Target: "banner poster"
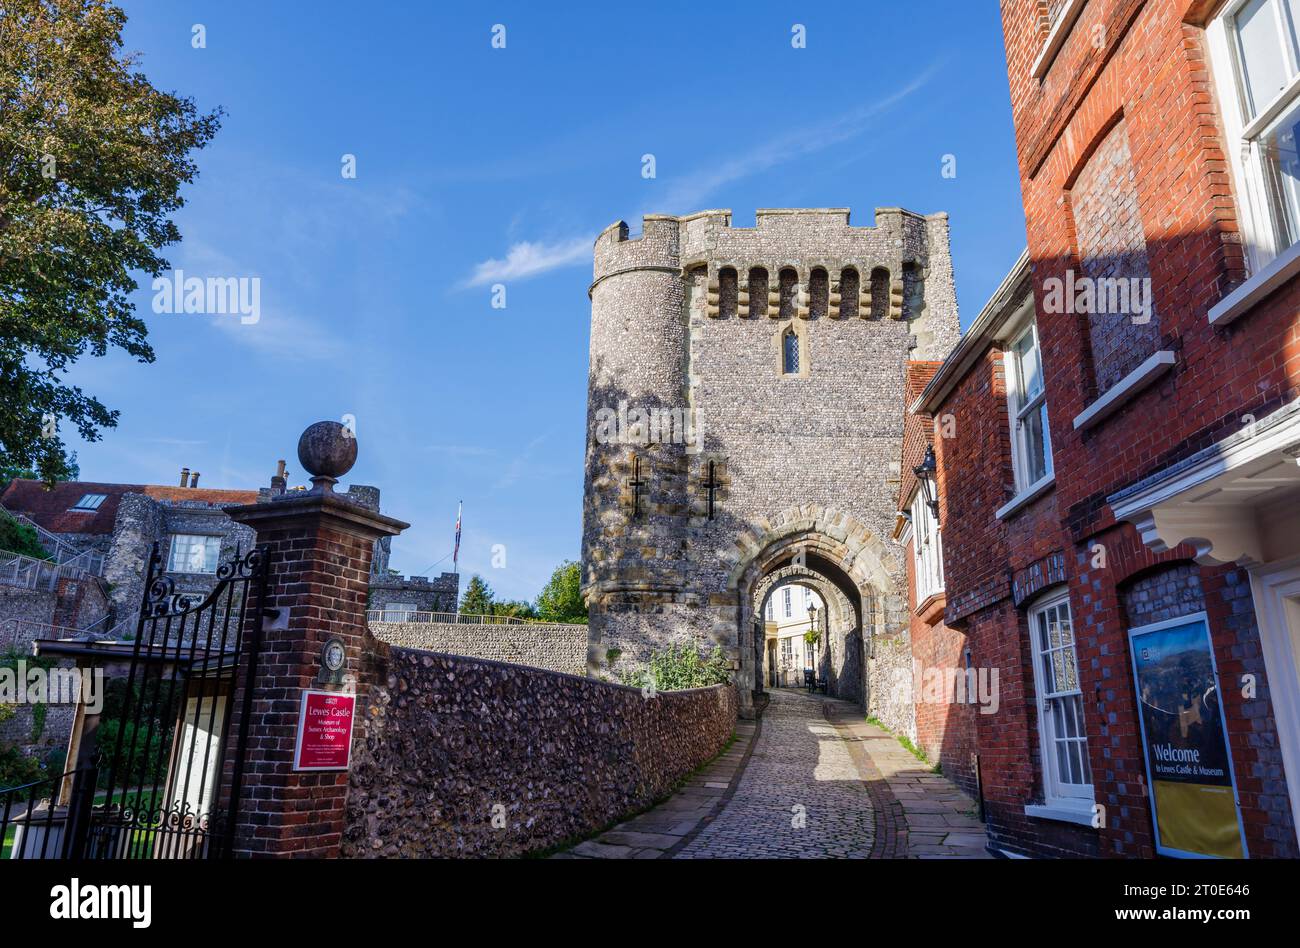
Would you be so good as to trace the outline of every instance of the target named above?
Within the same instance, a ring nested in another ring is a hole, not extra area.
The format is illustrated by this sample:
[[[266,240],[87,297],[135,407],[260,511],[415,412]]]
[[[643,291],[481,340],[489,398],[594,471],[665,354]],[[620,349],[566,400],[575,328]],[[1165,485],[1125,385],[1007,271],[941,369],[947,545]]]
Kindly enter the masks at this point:
[[[1197,858],[1245,858],[1246,852],[1217,673],[1206,617],[1203,613],[1129,630],[1129,638],[1139,705],[1141,731],[1158,852],[1163,855]]]

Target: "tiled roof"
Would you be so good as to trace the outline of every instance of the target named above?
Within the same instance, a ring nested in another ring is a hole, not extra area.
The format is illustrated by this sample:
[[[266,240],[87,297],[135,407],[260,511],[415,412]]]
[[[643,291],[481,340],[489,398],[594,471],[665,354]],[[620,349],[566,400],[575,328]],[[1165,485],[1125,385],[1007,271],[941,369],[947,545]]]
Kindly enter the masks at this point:
[[[141,493],[156,500],[169,502],[196,501],[218,506],[255,503],[259,494],[255,491],[85,482],[60,482],[49,489],[40,481],[15,479],[0,497],[0,502],[7,510],[26,515],[47,530],[56,533],[111,534],[122,497],[128,493]],[[70,509],[88,494],[104,495],[104,501],[94,511],[75,511]]]

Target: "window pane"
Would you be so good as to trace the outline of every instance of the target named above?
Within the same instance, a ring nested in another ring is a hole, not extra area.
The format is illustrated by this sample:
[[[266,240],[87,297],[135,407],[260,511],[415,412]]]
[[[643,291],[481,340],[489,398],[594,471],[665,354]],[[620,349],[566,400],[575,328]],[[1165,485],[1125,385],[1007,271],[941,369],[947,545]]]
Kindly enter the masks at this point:
[[[1077,662],[1073,646],[1066,646],[1062,651],[1062,677],[1057,684],[1060,691],[1079,691],[1079,683],[1077,679]]]
[[[1300,57],[1300,0],[1286,0],[1287,13],[1289,13],[1289,21],[1286,26],[1291,39],[1292,50]]]
[[[1287,83],[1288,67],[1285,61],[1283,47],[1279,39],[1272,0],[1250,0],[1236,17],[1236,29],[1238,35],[1242,69],[1249,101],[1249,110],[1252,117],[1277,96]]]
[[[1038,349],[1035,344],[1035,334],[1032,329],[1020,337],[1015,344],[1014,349],[1021,391],[1020,396],[1022,405],[1033,399],[1042,389],[1041,366]]]
[[[1056,741],[1057,763],[1057,780],[1063,783],[1068,783],[1069,768],[1066,749],[1066,742],[1060,741]]]
[[[1075,784],[1083,784],[1083,780],[1082,753],[1081,755],[1082,745],[1076,741],[1070,741],[1070,759],[1071,765],[1069,782]]]
[[[1045,405],[1021,419],[1025,455],[1024,460],[1024,476],[1027,482],[1021,487],[1026,487],[1044,477],[1047,472],[1045,423],[1046,411]]]
[[[800,367],[799,338],[792,332],[788,332],[783,338],[784,362],[784,374],[798,374]]]
[[[1300,234],[1300,158],[1297,154],[1297,139],[1300,135],[1300,100],[1297,100],[1276,124],[1259,139],[1260,148],[1276,215],[1284,223],[1283,246],[1291,246]]]
[[[1049,686],[1054,693],[1068,690],[1066,683],[1067,676],[1064,665],[1065,655],[1064,650],[1055,650],[1051,653],[1052,671],[1052,677]]]

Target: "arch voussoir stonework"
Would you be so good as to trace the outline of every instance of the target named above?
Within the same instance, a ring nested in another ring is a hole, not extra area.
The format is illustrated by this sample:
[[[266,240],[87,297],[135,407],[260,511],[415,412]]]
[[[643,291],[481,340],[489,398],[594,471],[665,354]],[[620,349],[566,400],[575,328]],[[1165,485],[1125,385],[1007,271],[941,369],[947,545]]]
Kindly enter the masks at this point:
[[[884,614],[900,607],[897,559],[872,531],[848,512],[812,504],[793,506],[770,518],[766,530],[745,529],[737,538],[736,547],[743,554],[729,572],[725,588],[736,597],[719,608],[714,621],[715,628],[738,628],[739,687],[762,691],[761,644],[756,640],[761,599],[778,583],[805,580],[838,609],[827,643],[832,686],[838,696],[865,703],[867,699],[865,669],[871,635],[878,631]]]

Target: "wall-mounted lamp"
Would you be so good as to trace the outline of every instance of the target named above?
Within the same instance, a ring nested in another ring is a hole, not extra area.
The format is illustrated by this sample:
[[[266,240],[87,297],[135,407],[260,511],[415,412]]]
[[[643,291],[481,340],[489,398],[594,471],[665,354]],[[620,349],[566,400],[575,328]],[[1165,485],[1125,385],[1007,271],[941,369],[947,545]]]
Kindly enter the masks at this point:
[[[935,477],[937,469],[936,459],[932,446],[928,446],[922,463],[913,468],[923,498],[929,507],[937,525],[939,521],[939,507],[937,495],[937,486]]]

